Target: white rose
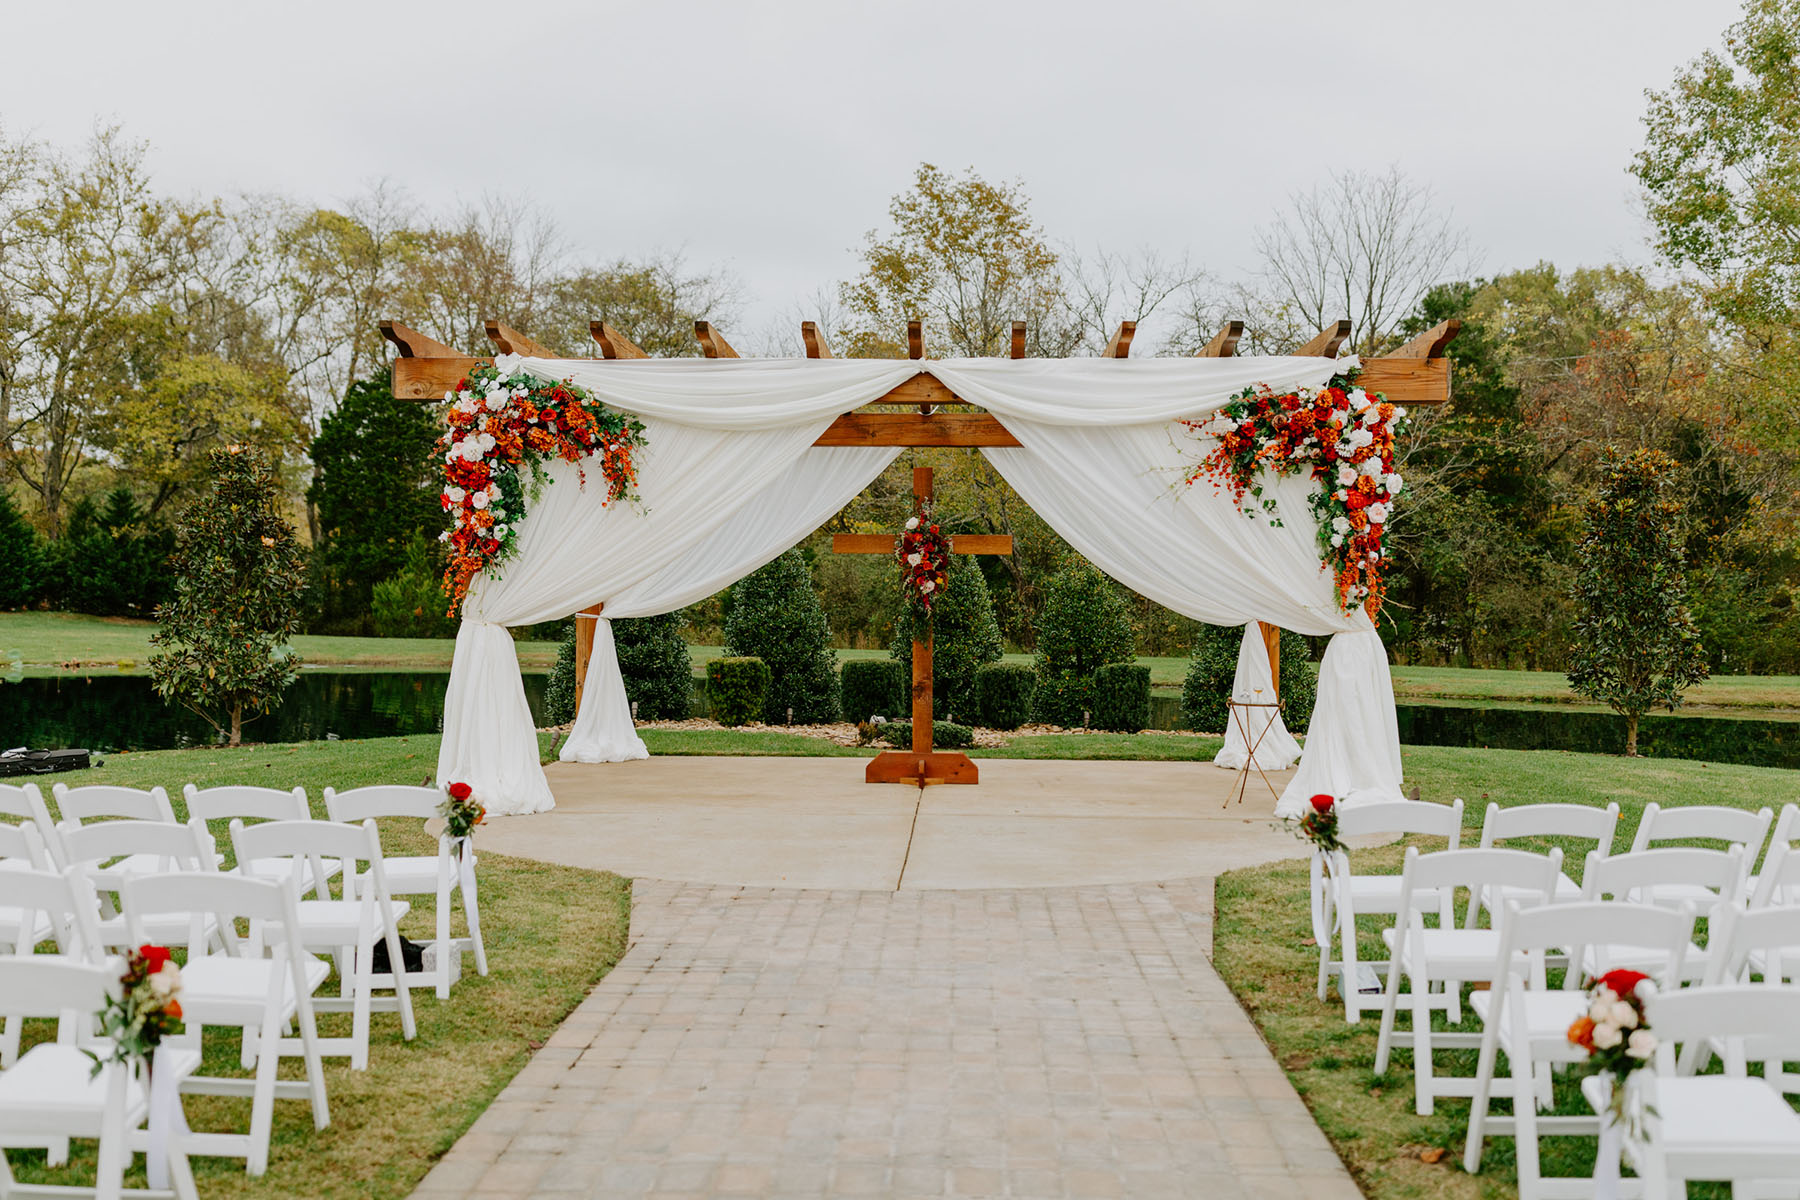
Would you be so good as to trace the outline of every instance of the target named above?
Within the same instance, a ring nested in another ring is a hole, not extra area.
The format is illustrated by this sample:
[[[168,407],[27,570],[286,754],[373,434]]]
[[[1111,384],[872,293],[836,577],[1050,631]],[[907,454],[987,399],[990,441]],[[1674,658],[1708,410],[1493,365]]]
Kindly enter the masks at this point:
[[[498,522],[490,528],[492,528],[492,535],[496,538],[500,538],[508,531],[509,527],[505,522]]]
[[[508,400],[508,396],[504,393],[495,393],[489,395],[485,401],[486,407],[490,412],[496,412],[504,408]]]
[[[1649,1030],[1639,1029],[1631,1033],[1627,1042],[1626,1054],[1631,1057],[1641,1060],[1648,1060],[1654,1053],[1658,1044],[1655,1037]]]
[[[920,589],[922,593],[929,593],[936,589],[935,581],[927,580],[922,584]]]
[[[922,561],[922,554],[918,553],[914,553],[906,557],[906,562],[912,566],[918,566]]]
[[[448,542],[450,538],[450,530],[443,530],[438,536],[438,540],[441,542]]]
[[[170,960],[148,979],[153,995],[160,999],[166,1000],[180,990],[181,980],[178,966]]]
[[[494,448],[496,444],[496,438],[490,433],[484,432],[479,435],[479,440],[480,450],[484,453]]]
[[[1388,516],[1388,508],[1384,503],[1377,502],[1367,506],[1365,511],[1370,521],[1377,524],[1385,523]]]
[[[1372,401],[1365,391],[1361,389],[1354,389],[1349,393],[1347,398],[1353,411],[1360,413],[1371,405]]]
[[[1603,990],[1604,994],[1596,997],[1591,1003],[1588,1012],[1588,1018],[1598,1024],[1606,1020],[1610,1013],[1612,1001],[1611,993]]]
[[[1620,1045],[1623,1040],[1623,1035],[1619,1027],[1609,1022],[1602,1022],[1595,1025],[1592,1036],[1595,1047],[1603,1050],[1615,1048]]]
[[[522,369],[523,357],[516,354],[497,355],[494,360],[494,366],[497,373],[503,379],[508,377]]]
[[[1388,473],[1385,478],[1386,490],[1390,496],[1397,496],[1402,491],[1403,480],[1401,475],[1397,473]]]
[[[912,531],[917,529],[920,523],[919,518],[915,516],[908,518],[905,524],[906,531]]]
[[[1394,416],[1396,420],[1406,417],[1407,411],[1405,407],[1397,407],[1395,410]]]
[[[1345,517],[1341,515],[1333,518],[1331,523],[1334,531],[1338,533],[1347,533],[1351,527],[1349,520]]]
[[[489,499],[486,492],[478,492],[474,494],[471,502],[476,509],[485,509],[489,503]]]
[[[444,393],[444,400],[446,404],[457,404],[459,401],[458,394],[453,390]]]
[[[1340,489],[1334,493],[1334,498],[1340,502],[1346,500],[1347,494],[1344,490]]]
[[[1368,430],[1359,428],[1351,431],[1346,435],[1346,439],[1355,447],[1362,447],[1371,444],[1373,440],[1373,436]]]
[[[1379,477],[1382,473],[1382,466],[1378,456],[1371,456],[1360,463],[1358,469],[1361,474],[1374,478]]]
[[[485,490],[491,500],[498,501],[501,497],[501,491],[496,482],[492,482]]]
[[[1356,468],[1348,463],[1340,463],[1337,474],[1337,482],[1341,485],[1347,486],[1355,482],[1358,473]]]
[[[465,498],[466,494],[463,488],[456,486],[451,486],[446,491],[446,497],[453,503],[461,503]]]
[[[1635,1029],[1638,1024],[1638,1019],[1635,1009],[1627,1002],[1621,1000],[1614,1003],[1610,1008],[1609,1018],[1611,1023],[1615,1024],[1624,1029]]]
[[[1334,547],[1341,547],[1344,541],[1344,536],[1340,533],[1334,533],[1330,539],[1330,544]]]

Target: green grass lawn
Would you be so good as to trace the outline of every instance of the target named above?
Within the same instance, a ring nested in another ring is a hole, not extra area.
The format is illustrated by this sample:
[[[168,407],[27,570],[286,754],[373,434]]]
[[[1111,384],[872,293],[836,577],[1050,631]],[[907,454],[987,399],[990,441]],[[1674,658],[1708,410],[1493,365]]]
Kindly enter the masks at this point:
[[[344,1059],[325,1060],[332,1126],[316,1133],[304,1103],[277,1101],[269,1172],[259,1180],[246,1177],[239,1159],[194,1159],[199,1189],[205,1197],[404,1197],[622,955],[626,942],[630,884],[617,876],[483,853],[480,866],[482,917],[491,974],[475,976],[472,956],[465,956],[463,979],[444,1003],[429,989],[413,991],[418,1037],[404,1041],[395,1014],[375,1015],[369,1070],[352,1073]],[[115,755],[101,769],[56,776],[56,782],[165,786],[181,811],[180,784],[251,783],[307,787],[320,817],[322,789],[382,782],[417,783],[435,767],[437,737],[244,748],[236,751],[180,750]],[[195,1130],[240,1130],[247,1127],[248,1099],[189,1096],[183,1103]],[[7,1152],[22,1180],[65,1183],[91,1176],[92,1144],[76,1143],[76,1166],[47,1172],[41,1152]],[[383,845],[392,853],[430,853],[432,845],[414,820],[383,827]],[[205,1073],[241,1075],[235,1038],[207,1036]],[[432,897],[414,897],[404,930],[417,941],[431,937]],[[349,1014],[321,1014],[322,1034],[348,1033]],[[45,1037],[48,1026],[32,1027],[27,1038]],[[299,1077],[297,1067],[284,1060],[284,1076]],[[220,829],[220,847],[229,853],[228,831]],[[320,989],[335,994],[335,978]]]
[[[1225,874],[1217,880],[1214,960],[1365,1192],[1374,1200],[1516,1197],[1512,1140],[1490,1138],[1481,1175],[1469,1176],[1459,1166],[1469,1102],[1439,1099],[1433,1117],[1414,1115],[1410,1048],[1399,1049],[1385,1077],[1372,1074],[1379,1017],[1367,1014],[1359,1025],[1346,1024],[1335,987],[1327,1004],[1315,999],[1317,949],[1309,944],[1308,871],[1303,859]],[[1723,804],[1751,808],[1800,801],[1800,772],[1675,760],[1636,760],[1555,752],[1406,748],[1406,780],[1431,801],[1465,798],[1465,844],[1476,835],[1489,801],[1506,806],[1556,801],[1621,804],[1615,847],[1628,847],[1646,804]],[[1592,1169],[1592,1141],[1544,1139],[1545,1171],[1572,1175]],[[1402,845],[1353,853],[1357,870],[1397,871],[1403,858]],[[1383,919],[1364,921],[1359,943],[1366,960],[1386,957],[1379,935]],[[1473,1074],[1474,1051],[1438,1054],[1439,1071]],[[1559,1112],[1583,1112],[1571,1085],[1559,1084]],[[1565,846],[1570,874],[1580,878],[1580,847]],[[1430,1148],[1445,1151],[1440,1162],[1426,1163],[1419,1155]],[[1725,1195],[1696,1188],[1692,1195]]]

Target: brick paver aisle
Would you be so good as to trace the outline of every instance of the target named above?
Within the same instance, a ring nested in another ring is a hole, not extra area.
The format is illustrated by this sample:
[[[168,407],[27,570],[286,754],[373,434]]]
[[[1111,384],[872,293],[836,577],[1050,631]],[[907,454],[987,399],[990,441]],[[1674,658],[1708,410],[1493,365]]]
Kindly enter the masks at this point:
[[[855,892],[777,890],[640,882],[635,886],[630,952],[419,1187],[420,1199],[547,1195],[686,1197],[1252,1197],[1348,1200],[1360,1194],[1209,962],[1211,881],[1200,881],[1044,890]]]

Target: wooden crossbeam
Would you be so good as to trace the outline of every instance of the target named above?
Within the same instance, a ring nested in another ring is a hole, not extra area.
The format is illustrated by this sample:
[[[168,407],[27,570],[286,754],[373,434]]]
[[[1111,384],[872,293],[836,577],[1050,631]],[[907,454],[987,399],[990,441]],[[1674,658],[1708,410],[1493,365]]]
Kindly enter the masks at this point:
[[[1123,359],[1129,357],[1130,345],[1135,335],[1136,321],[1127,320],[1122,322],[1107,344],[1102,357]]]
[[[833,357],[825,338],[814,321],[804,321],[802,325],[802,335],[806,350],[806,356],[811,359],[828,359]]]
[[[697,320],[694,325],[696,338],[700,343],[704,357],[709,359],[732,358],[740,358],[738,354],[721,335],[707,321]]]
[[[494,319],[487,319],[484,323],[486,335],[495,345],[501,353],[544,358],[558,357],[551,350]]]
[[[1384,357],[1364,360],[1356,385],[1368,391],[1384,393],[1389,401],[1398,405],[1415,407],[1446,404],[1451,397],[1451,380],[1450,361],[1446,358],[1416,359]]]
[[[378,323],[382,336],[396,347],[401,358],[428,358],[461,357],[460,352],[444,344],[424,336],[397,322],[385,320]]]
[[[590,335],[601,347],[605,359],[645,359],[649,356],[612,327],[603,321],[590,321]]]
[[[995,417],[984,413],[938,411],[929,416],[917,413],[873,413],[857,411],[840,415],[816,440],[814,446],[1016,447],[1022,444]]]
[[[1228,320],[1224,327],[1197,353],[1197,357],[1221,358],[1235,356],[1237,346],[1246,326],[1244,320]]]
[[[891,554],[895,551],[896,537],[892,534],[841,534],[833,534],[831,550],[835,553],[864,554]],[[976,534],[952,534],[950,540],[952,553],[971,554],[1007,555],[1012,553],[1012,538],[1008,535]]]
[[[1462,321],[1456,318],[1451,318],[1418,335],[1391,353],[1388,357],[1420,359],[1434,359],[1443,357],[1448,343],[1459,334]]]
[[[1336,358],[1343,343],[1350,335],[1352,326],[1348,319],[1341,319],[1292,352],[1294,356]]]
[[[1015,360],[1020,360],[1026,357],[1025,350],[1027,326],[1026,322],[1022,320],[1014,320],[1011,327],[1010,357]]]

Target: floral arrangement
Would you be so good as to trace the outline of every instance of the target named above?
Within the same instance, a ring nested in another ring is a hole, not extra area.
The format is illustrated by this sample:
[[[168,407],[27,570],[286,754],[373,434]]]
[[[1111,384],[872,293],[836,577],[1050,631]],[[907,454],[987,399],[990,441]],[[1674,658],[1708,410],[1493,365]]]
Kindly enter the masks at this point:
[[[1349,377],[1339,376],[1323,389],[1303,388],[1279,395],[1266,388],[1250,389],[1208,419],[1183,423],[1215,443],[1185,480],[1190,486],[1204,476],[1231,488],[1234,501],[1242,511],[1246,492],[1256,497],[1276,525],[1280,523],[1273,499],[1265,499],[1255,475],[1264,468],[1286,476],[1306,469],[1320,485],[1310,502],[1318,523],[1321,557],[1334,571],[1338,601],[1346,613],[1362,605],[1377,612],[1384,592],[1382,536],[1404,481],[1395,470],[1394,437],[1404,429],[1406,410],[1355,386]]]
[[[452,516],[452,527],[440,536],[451,548],[443,584],[450,601],[449,615],[455,615],[475,574],[507,560],[515,552],[518,526],[541,491],[547,458],[555,457],[575,464],[597,454],[608,489],[607,502],[633,497],[637,471],[633,453],[644,445],[643,424],[628,415],[610,410],[573,383],[548,381],[520,370],[518,356],[501,356],[491,365],[478,366],[446,394],[446,429],[438,444],[446,465],[441,505]]]
[[[1346,849],[1338,836],[1338,816],[1335,797],[1328,794],[1316,794],[1309,799],[1309,810],[1298,818],[1286,818],[1284,824],[1297,837],[1310,842],[1322,853],[1327,855]]]
[[[445,822],[447,832],[453,839],[468,838],[476,827],[485,823],[485,806],[474,798],[472,786],[464,782],[452,782],[445,790],[445,798],[440,804],[437,811]]]
[[[1646,1021],[1644,986],[1650,977],[1640,972],[1619,968],[1590,981],[1587,991],[1589,1009],[1567,1031],[1569,1042],[1586,1050],[1587,1058],[1575,1068],[1580,1075],[1609,1074],[1614,1080],[1609,1109],[1614,1121],[1622,1127],[1629,1125],[1625,1081],[1630,1074],[1647,1066],[1658,1045]]]
[[[142,945],[127,956],[127,969],[121,977],[121,989],[97,1014],[101,1033],[111,1039],[112,1050],[104,1056],[85,1050],[94,1061],[93,1074],[97,1076],[108,1062],[147,1061],[164,1037],[182,1032],[182,1011],[178,996],[181,989],[181,972],[165,946]]]
[[[919,605],[929,617],[934,602],[946,586],[951,551],[949,539],[934,520],[929,502],[922,502],[916,514],[908,519],[896,543],[896,558],[901,570],[901,586],[910,601]]]

